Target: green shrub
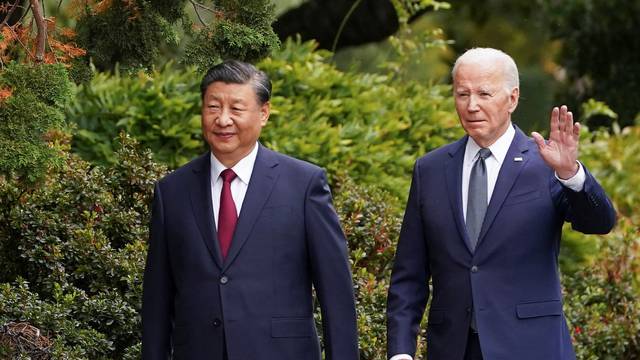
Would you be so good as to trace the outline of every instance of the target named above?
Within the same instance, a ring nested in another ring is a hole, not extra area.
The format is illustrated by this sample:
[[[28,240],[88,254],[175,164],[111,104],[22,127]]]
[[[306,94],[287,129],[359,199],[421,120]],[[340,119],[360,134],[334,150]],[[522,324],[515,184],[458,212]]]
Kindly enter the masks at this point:
[[[352,267],[357,311],[361,359],[384,359],[386,355],[386,296],[395,246],[401,222],[398,200],[386,192],[370,187],[356,185],[352,179],[342,179],[334,190],[336,194],[334,204],[339,214],[342,226],[347,237]]]
[[[201,137],[200,122],[200,103],[199,84],[200,78],[192,68],[177,72],[170,64],[149,74],[140,73],[135,77],[118,74],[96,73],[92,81],[77,88],[75,99],[67,109],[67,117],[78,125],[73,142],[74,151],[86,159],[98,164],[113,164],[116,160],[114,153],[119,132],[124,131],[134,137],[142,146],[153,149],[155,159],[166,164],[171,168],[176,168],[207,149]]]
[[[55,132],[63,128],[65,121],[62,111],[71,94],[71,85],[63,65],[23,65],[12,62],[0,72],[0,89],[12,93],[8,98],[0,99],[0,175],[20,178],[24,184],[33,184],[43,177],[48,167],[60,166],[62,162],[58,153],[61,144],[57,142]]]
[[[186,46],[183,62],[190,65],[196,65],[202,73],[222,60],[231,58],[249,62],[257,62],[268,56],[280,46],[280,41],[270,25],[275,21],[274,6],[270,0],[218,0],[216,6],[217,13],[215,19],[203,27],[195,31],[190,31],[192,39]]]
[[[140,322],[139,315],[142,287],[142,271],[144,267],[149,209],[154,181],[166,171],[151,161],[150,154],[137,152],[131,140],[123,136],[123,146],[116,152],[117,164],[108,168],[96,167],[68,153],[63,167],[49,173],[45,183],[28,191],[9,179],[0,179],[0,269],[0,323],[11,321],[25,321],[41,329],[54,340],[56,358],[91,359],[139,358]]]
[[[388,76],[345,72],[339,71],[329,61],[329,53],[324,51],[314,51],[315,44],[311,42],[301,44],[289,41],[282,51],[259,64],[271,77],[274,86],[273,109],[270,122],[263,131],[263,140],[270,148],[319,164],[327,169],[333,180],[347,176],[353,178],[360,184],[373,184],[389,191],[402,200],[406,197],[411,176],[411,169],[416,159],[428,151],[457,139],[463,134],[454,111],[450,86],[425,85],[409,81],[400,81]]]
[[[122,69],[132,72],[150,67],[158,55],[161,43],[177,45],[177,39],[174,29],[168,21],[146,1],[137,0],[135,1],[116,1],[103,3],[92,7],[86,4],[76,25],[77,39],[78,44],[87,51],[87,55],[98,68],[104,70],[112,69],[118,63]],[[164,14],[174,14],[176,9],[170,9],[156,4]]]
[[[640,303],[638,299],[640,295],[640,240],[638,236],[639,226],[627,218],[621,218],[613,233],[602,242],[598,250],[598,258],[593,264],[582,268],[574,274],[563,278],[565,293],[565,310],[570,324],[578,358],[588,360],[640,359]]]
[[[601,130],[590,134],[585,130],[582,135],[580,157],[603,186],[618,211],[618,223],[611,234],[599,237],[585,235],[571,231],[565,232],[564,243],[589,247],[587,259],[572,266],[564,266],[563,284],[565,289],[565,307],[579,359],[640,359],[640,254],[640,244],[638,236],[640,228],[640,218],[636,210],[640,205],[640,197],[637,190],[640,185],[640,127],[628,127],[620,130],[614,125],[615,132],[611,133]]]

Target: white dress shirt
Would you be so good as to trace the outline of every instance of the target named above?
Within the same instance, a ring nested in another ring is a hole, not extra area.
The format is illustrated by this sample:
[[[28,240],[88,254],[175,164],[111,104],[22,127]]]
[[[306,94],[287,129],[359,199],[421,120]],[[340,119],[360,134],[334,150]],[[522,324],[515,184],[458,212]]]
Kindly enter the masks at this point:
[[[487,204],[489,203],[494,189],[501,166],[504,163],[506,155],[515,135],[515,130],[511,124],[503,135],[499,138],[489,147],[491,154],[485,161],[487,173]],[[466,222],[466,215],[468,191],[470,175],[472,167],[478,156],[478,151],[482,148],[469,136],[466,146],[463,163],[462,180],[462,195],[463,215]],[[586,175],[581,163],[578,161],[579,170],[572,178],[565,180],[559,178],[556,172],[556,178],[565,186],[575,191],[580,191],[583,189]],[[391,357],[390,360],[414,360],[409,354],[399,354]],[[509,161],[516,161],[512,159]]]
[[[235,165],[231,169],[235,172],[237,176],[231,183],[231,191],[238,216],[239,216],[253,170],[259,147],[257,142],[252,151]],[[220,175],[226,168],[215,156],[212,152],[210,157],[211,165],[211,184],[212,206],[214,215],[216,230],[218,226],[218,218],[221,192],[223,184],[223,180]]]

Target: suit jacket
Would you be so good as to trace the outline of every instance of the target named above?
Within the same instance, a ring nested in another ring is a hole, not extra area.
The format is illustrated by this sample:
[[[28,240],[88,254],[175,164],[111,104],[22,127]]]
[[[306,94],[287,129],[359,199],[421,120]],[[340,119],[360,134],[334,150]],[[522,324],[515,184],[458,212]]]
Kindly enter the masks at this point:
[[[533,360],[576,359],[563,312],[561,284],[559,278],[558,258],[563,222],[570,221],[574,229],[586,233],[608,233],[615,223],[615,211],[601,187],[587,170],[583,192],[575,192],[562,186],[540,156],[535,142],[516,127],[516,133],[503,163],[488,207],[475,252],[471,250],[463,216],[461,193],[462,166],[467,137],[429,153],[416,162],[393,269],[388,298],[388,354],[415,354],[416,337],[429,295],[433,294],[428,314],[427,353],[430,360],[462,360],[464,355],[473,306],[483,355],[488,360]],[[427,284],[432,279],[432,292]]]
[[[155,188],[148,255],[144,278],[142,317],[143,327],[143,359],[222,359],[225,345],[229,360],[291,359],[321,359],[321,352],[314,322],[313,284],[322,312],[323,334],[326,358],[356,360],[358,356],[356,320],[352,282],[345,238],[331,203],[331,196],[323,170],[316,166],[277,153],[260,146],[228,256],[222,260],[215,229],[211,198],[209,153],[202,155],[159,181]]]

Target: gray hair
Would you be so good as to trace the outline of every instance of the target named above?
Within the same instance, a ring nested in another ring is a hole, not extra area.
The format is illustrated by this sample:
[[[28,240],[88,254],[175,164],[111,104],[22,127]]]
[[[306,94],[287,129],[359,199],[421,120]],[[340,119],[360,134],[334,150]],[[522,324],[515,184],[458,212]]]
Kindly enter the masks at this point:
[[[226,60],[221,63],[216,65],[209,69],[203,78],[200,86],[201,94],[201,98],[203,98],[209,85],[215,82],[220,82],[238,84],[245,84],[252,82],[256,96],[260,105],[262,105],[269,101],[272,89],[272,85],[270,79],[264,72],[259,70],[252,64],[236,60]]]
[[[503,66],[503,71],[505,83],[505,87],[510,91],[515,88],[519,88],[519,73],[515,62],[512,57],[500,50],[491,48],[473,48],[468,50],[458,57],[456,60],[451,73],[452,79],[455,79],[456,72],[460,63],[470,59],[491,59],[501,63]]]

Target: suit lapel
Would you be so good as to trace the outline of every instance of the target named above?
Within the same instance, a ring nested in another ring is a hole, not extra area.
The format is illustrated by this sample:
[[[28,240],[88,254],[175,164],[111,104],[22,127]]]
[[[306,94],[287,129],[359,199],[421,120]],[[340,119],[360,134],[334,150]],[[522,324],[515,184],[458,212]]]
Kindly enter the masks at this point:
[[[450,158],[445,163],[445,169],[447,189],[450,204],[455,222],[461,238],[465,243],[469,252],[473,253],[468,236],[462,210],[462,195],[461,191],[462,187],[462,170],[466,143],[469,136],[465,136],[453,144],[453,145],[449,153]]]
[[[494,220],[508,194],[511,190],[523,168],[529,160],[527,156],[528,148],[528,138],[518,127],[514,125],[516,132],[511,145],[504,159],[498,175],[497,179],[485,217],[478,240],[479,247],[483,239]],[[516,161],[515,158],[521,158],[521,161]]]
[[[190,188],[190,197],[193,213],[204,242],[216,264],[220,268],[222,268],[222,262],[215,226],[212,206],[211,183],[210,181],[211,173],[210,153],[208,152],[198,159],[198,163],[193,169],[195,181],[195,185]]]
[[[271,193],[278,177],[278,173],[277,168],[278,162],[274,153],[260,145],[249,184],[241,209],[236,228],[227,257],[224,262],[223,267],[223,272],[227,269],[237,256],[250,234],[256,221]]]

